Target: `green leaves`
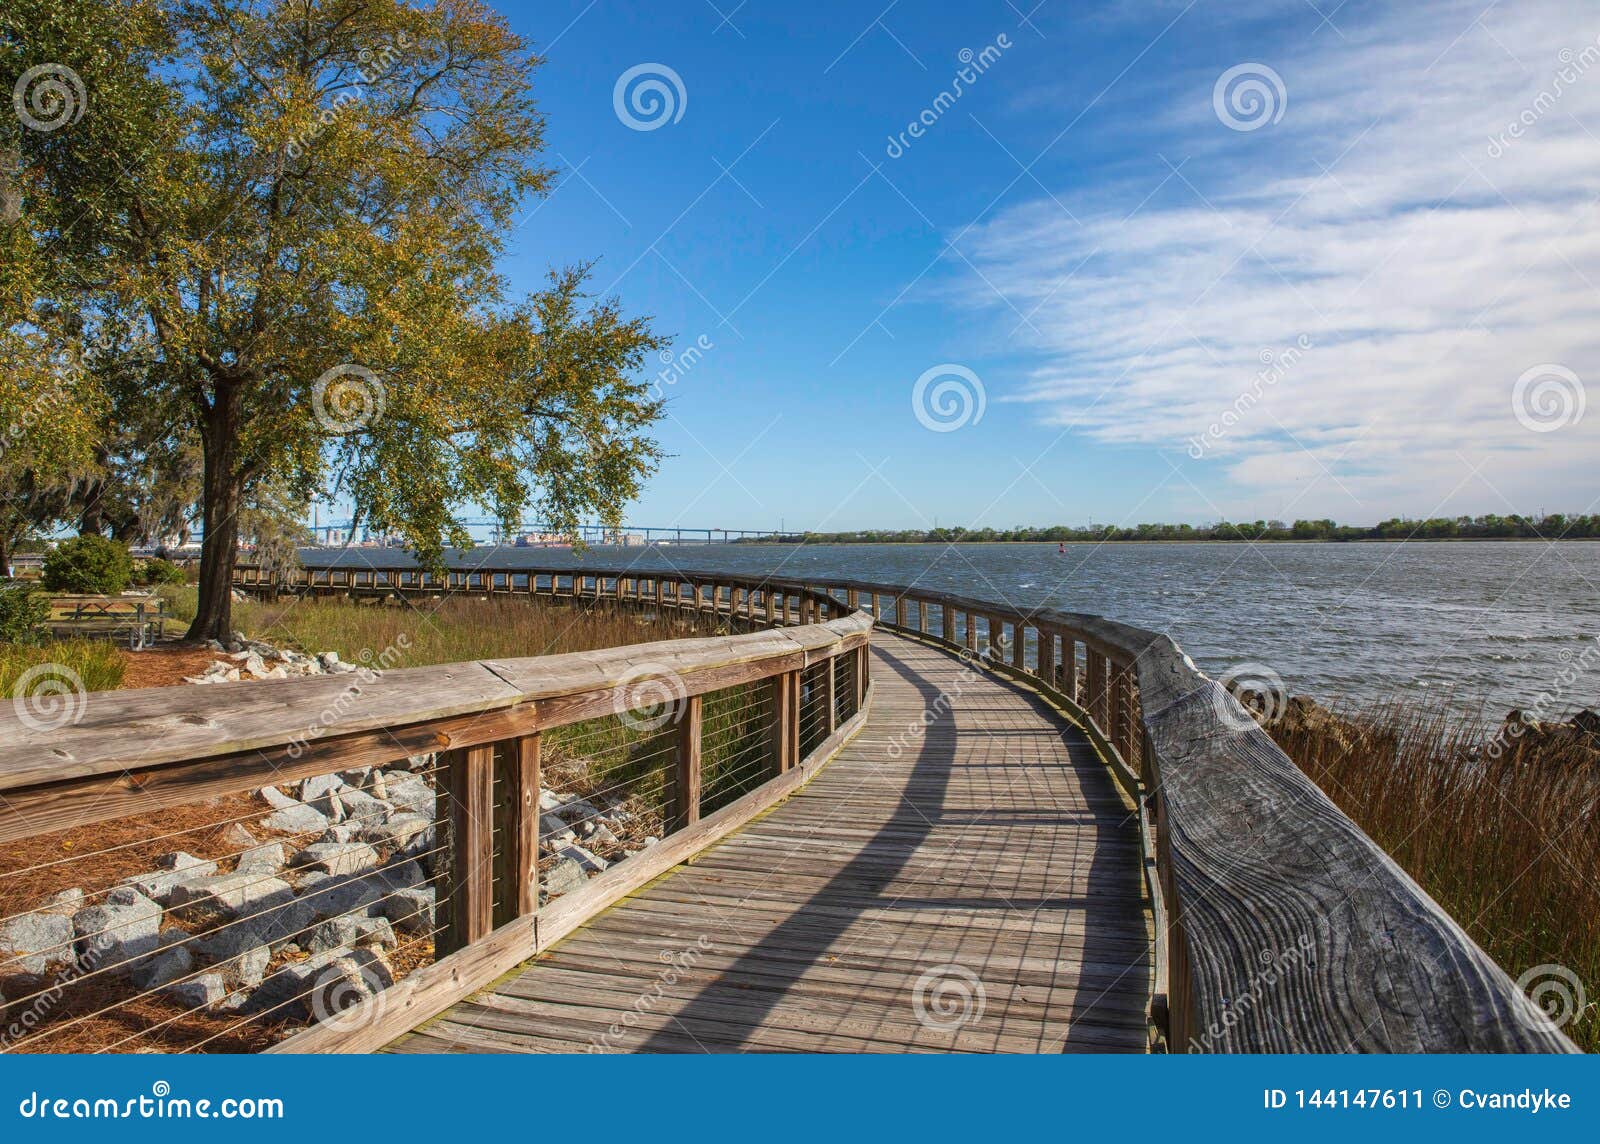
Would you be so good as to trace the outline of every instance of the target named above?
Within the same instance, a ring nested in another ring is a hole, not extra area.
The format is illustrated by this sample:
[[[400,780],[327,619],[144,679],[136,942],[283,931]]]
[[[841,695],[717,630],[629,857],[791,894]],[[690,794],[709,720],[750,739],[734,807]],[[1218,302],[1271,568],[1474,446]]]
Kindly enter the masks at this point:
[[[648,432],[661,407],[632,375],[661,342],[644,319],[624,317],[618,302],[585,296],[586,266],[560,271],[533,297],[512,300],[495,262],[524,199],[545,192],[552,174],[540,164],[545,124],[531,94],[538,59],[490,8],[473,0],[140,0],[112,6],[18,1],[0,46],[5,78],[44,61],[70,64],[82,77],[89,105],[80,119],[57,131],[20,137],[20,215],[0,259],[0,292],[11,331],[68,341],[111,329],[141,351],[92,371],[117,426],[160,409],[170,444],[139,451],[174,474],[191,449],[204,455],[206,532],[300,507],[312,494],[350,496],[368,523],[403,532],[426,560],[437,560],[442,542],[467,540],[451,520],[469,506],[484,505],[509,525],[529,513],[569,529],[589,515],[614,522],[660,458]],[[29,329],[42,305],[75,318],[54,331]]]

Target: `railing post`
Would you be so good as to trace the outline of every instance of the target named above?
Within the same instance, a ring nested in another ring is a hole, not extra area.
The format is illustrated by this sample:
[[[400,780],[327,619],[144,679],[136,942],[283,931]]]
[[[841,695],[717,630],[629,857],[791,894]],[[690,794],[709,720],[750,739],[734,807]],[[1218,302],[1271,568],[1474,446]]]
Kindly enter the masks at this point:
[[[925,596],[917,599],[918,623],[918,631],[922,634],[929,634],[928,600]]]
[[[1057,636],[1054,632],[1041,627],[1038,631],[1037,653],[1036,660],[1037,664],[1036,673],[1045,685],[1054,689],[1058,688],[1056,657]]]
[[[824,696],[825,710],[825,735],[831,737],[837,729],[837,675],[840,662],[837,656],[826,659]]]
[[[771,768],[774,776],[781,775],[794,766],[796,761],[796,747],[798,742],[799,672],[791,671],[772,676],[773,700],[772,720],[770,731]]]
[[[536,910],[538,894],[538,839],[541,744],[536,732],[501,744],[496,757],[496,831],[503,840],[495,871],[495,884],[501,887],[493,918],[496,927]]]
[[[896,595],[894,602],[895,622],[898,627],[905,628],[909,626],[908,622],[907,603],[906,598],[902,595]]]
[[[1011,651],[1011,666],[1019,670],[1024,668],[1026,639],[1024,622],[1014,620],[1012,624],[1013,636],[1013,645]]]
[[[953,643],[955,639],[955,620],[952,607],[948,599],[941,599],[940,604],[941,638],[947,642]]]
[[[683,711],[678,723],[674,799],[671,830],[681,830],[697,822],[700,816],[701,784],[702,696],[694,695],[683,699]]]
[[[849,586],[846,590],[846,597],[847,607],[853,612],[859,610],[859,594],[858,589]]]
[[[450,862],[449,895],[444,924],[436,942],[436,953],[445,954],[465,947],[487,935],[491,931],[493,894],[492,843],[494,746],[488,745],[445,752],[442,785],[447,795],[450,830]]]
[[[852,714],[859,714],[864,707],[866,694],[869,683],[870,659],[870,646],[864,642],[855,649],[856,659],[854,676],[855,690],[855,701]]]
[[[964,620],[964,643],[967,651],[975,655],[977,651],[977,632],[974,613],[969,609],[961,609]]]

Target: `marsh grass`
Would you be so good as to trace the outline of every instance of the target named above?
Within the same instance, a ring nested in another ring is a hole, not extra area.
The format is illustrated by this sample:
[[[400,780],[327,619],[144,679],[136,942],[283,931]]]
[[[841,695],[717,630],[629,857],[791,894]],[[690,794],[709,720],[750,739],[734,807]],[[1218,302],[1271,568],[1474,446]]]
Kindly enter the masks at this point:
[[[1580,980],[1587,1000],[1564,1029],[1585,1051],[1600,1051],[1600,753],[1570,739],[1536,735],[1496,740],[1480,719],[1443,708],[1394,703],[1311,724],[1283,721],[1268,728],[1281,747],[1326,793],[1436,899],[1514,979],[1528,972],[1536,980],[1553,980],[1549,966],[1563,966]]]
[[[124,677],[125,661],[120,648],[108,641],[78,638],[58,641],[46,641],[36,645],[0,643],[0,694],[10,698],[26,673],[36,666],[54,664],[82,680],[82,689],[90,692],[120,688]],[[71,676],[63,673],[49,673],[71,684]],[[24,689],[30,694],[36,693],[37,684],[30,682]],[[40,674],[32,678],[40,683],[47,682]]]

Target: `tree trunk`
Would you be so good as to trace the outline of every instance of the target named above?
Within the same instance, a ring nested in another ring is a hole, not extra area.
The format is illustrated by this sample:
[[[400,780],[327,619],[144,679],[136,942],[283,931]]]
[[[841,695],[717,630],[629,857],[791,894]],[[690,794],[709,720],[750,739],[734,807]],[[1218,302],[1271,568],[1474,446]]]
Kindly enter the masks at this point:
[[[238,415],[241,404],[238,385],[218,381],[215,397],[205,416],[201,434],[203,458],[202,522],[203,530],[196,616],[185,637],[193,642],[214,639],[226,643],[231,637],[232,576],[237,558],[239,490],[236,472]]]
[[[0,577],[9,576],[11,571],[10,566],[10,548],[9,539],[4,529],[0,527]]]

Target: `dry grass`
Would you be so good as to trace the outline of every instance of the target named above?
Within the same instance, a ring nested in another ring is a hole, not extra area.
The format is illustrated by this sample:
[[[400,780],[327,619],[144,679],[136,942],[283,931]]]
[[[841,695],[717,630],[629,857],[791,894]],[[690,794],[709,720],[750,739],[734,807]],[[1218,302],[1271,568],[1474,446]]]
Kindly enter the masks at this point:
[[[653,616],[632,608],[603,602],[574,606],[544,598],[537,599],[457,595],[441,600],[360,603],[330,598],[285,599],[275,603],[235,602],[234,626],[250,636],[310,653],[334,651],[349,662],[384,663],[391,667],[411,667],[484,658],[510,658],[592,650],[657,640],[717,634],[717,621],[691,613]],[[168,589],[174,613],[183,619],[193,615],[193,589]]]
[[[25,689],[28,694],[37,694],[40,687],[49,687],[51,679],[70,683],[74,674],[82,683],[83,689],[93,691],[114,689],[122,686],[125,669],[123,654],[109,641],[77,638],[58,641],[46,641],[37,645],[0,643],[0,694],[12,697],[19,682],[26,672],[39,665],[55,664],[66,671],[32,677]]]
[[[1529,971],[1537,980],[1556,981],[1548,967],[1563,966],[1580,981],[1589,1001],[1564,1029],[1586,1051],[1600,1050],[1600,753],[1572,737],[1533,735],[1495,740],[1479,720],[1437,708],[1388,705],[1326,719],[1285,719],[1268,728],[1284,750],[1329,796],[1424,887],[1514,979]]]

